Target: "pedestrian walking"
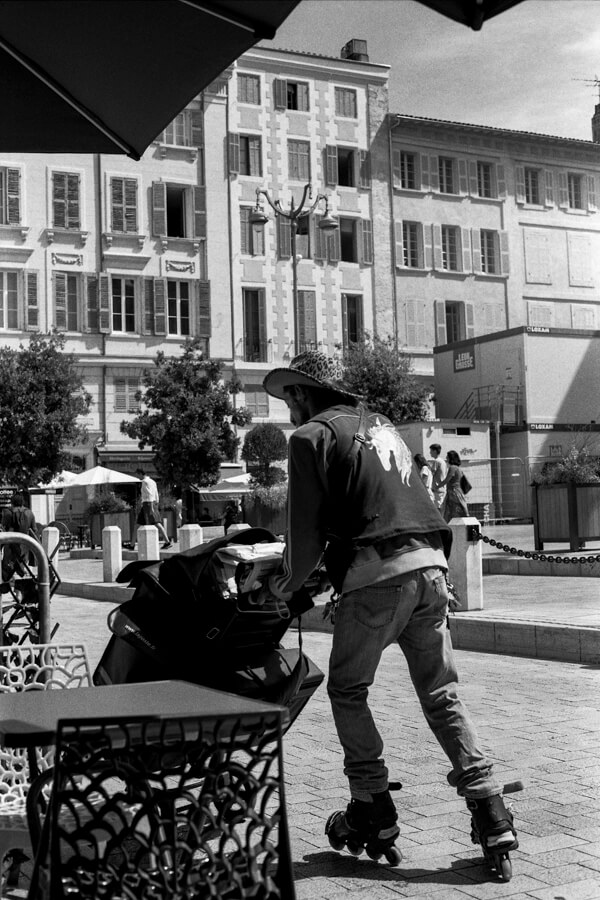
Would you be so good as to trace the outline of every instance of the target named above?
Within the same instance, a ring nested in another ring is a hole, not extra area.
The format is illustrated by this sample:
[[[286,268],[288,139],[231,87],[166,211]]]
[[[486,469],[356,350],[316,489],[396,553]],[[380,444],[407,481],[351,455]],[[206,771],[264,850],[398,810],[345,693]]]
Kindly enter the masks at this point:
[[[162,549],[168,549],[173,545],[165,530],[160,517],[159,504],[159,495],[156,482],[141,468],[137,468],[136,473],[141,479],[141,507],[137,519],[137,525],[154,525],[162,537],[163,541]]]
[[[36,522],[34,514],[25,504],[24,497],[21,492],[15,492],[11,498],[10,509],[4,511],[2,518],[2,527],[5,531],[20,533],[27,535],[36,530]],[[23,577],[26,573],[24,562],[31,565],[32,555],[25,544],[9,544],[4,547],[2,562],[2,581],[8,581],[16,574]]]
[[[450,450],[446,455],[447,469],[447,474],[443,481],[439,482],[440,486],[445,487],[446,495],[443,510],[443,515],[446,522],[450,522],[453,518],[464,517],[469,515],[467,502],[461,486],[461,480],[464,476],[461,466],[461,460],[459,454],[455,451]]]
[[[473,724],[457,692],[457,673],[446,619],[449,601],[445,575],[451,542],[451,531],[430,499],[403,440],[386,416],[367,410],[344,382],[341,363],[315,350],[294,357],[288,368],[275,368],[264,379],[264,388],[272,396],[286,401],[295,430],[289,441],[287,538],[281,569],[269,579],[268,590],[285,601],[298,590],[324,557],[328,574],[337,594],[327,687],[337,731],[344,753],[344,771],[349,781],[350,801],[345,811],[331,814],[326,829],[332,847],[366,848],[370,855],[392,854],[399,829],[383,754],[384,745],[368,704],[368,697],[384,648],[396,642],[404,653],[425,717],[451,763],[448,781],[467,801],[483,846],[509,850],[518,846],[510,812],[506,810],[489,760],[480,747]]]
[[[231,501],[226,508],[223,516],[224,534],[227,534],[229,527],[233,524],[239,523],[241,518],[241,512],[237,501]]]
[[[414,455],[414,460],[418,468],[420,476],[427,490],[431,500],[435,502],[432,486],[433,482],[433,474],[423,454],[418,453]]]
[[[444,504],[446,493],[446,488],[441,483],[445,479],[447,472],[447,466],[443,459],[440,458],[442,449],[440,443],[433,443],[429,448],[431,457],[429,464],[433,474],[433,483],[432,487],[434,496],[434,504],[441,510]]]

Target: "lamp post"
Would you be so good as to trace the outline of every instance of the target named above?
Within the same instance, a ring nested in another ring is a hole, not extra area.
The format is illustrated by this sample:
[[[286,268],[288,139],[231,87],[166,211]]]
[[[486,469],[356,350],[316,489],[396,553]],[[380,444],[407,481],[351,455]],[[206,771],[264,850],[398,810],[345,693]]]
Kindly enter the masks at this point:
[[[312,185],[308,183],[304,186],[301,199],[298,204],[294,206],[294,199],[292,195],[289,209],[284,210],[280,200],[273,200],[266,189],[256,189],[256,205],[249,217],[251,227],[262,230],[269,220],[269,216],[262,210],[259,197],[263,196],[276,215],[290,221],[292,276],[292,285],[295,347],[298,353],[299,318],[298,297],[298,287],[296,243],[299,221],[311,215],[320,203],[324,203],[324,215],[320,217],[318,224],[319,229],[326,233],[335,231],[339,225],[329,212],[329,199],[325,194],[318,194],[312,202]],[[308,199],[309,205],[305,206]]]

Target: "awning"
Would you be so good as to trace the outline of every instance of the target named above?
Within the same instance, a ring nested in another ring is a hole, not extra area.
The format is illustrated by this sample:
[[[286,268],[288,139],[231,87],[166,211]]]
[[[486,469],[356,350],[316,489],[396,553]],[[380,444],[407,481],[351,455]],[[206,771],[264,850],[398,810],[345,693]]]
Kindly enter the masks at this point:
[[[238,500],[244,495],[250,493],[251,489],[249,483],[251,477],[247,472],[221,481],[211,487],[202,488],[193,486],[192,490],[197,493],[200,500],[204,502],[214,500],[222,501],[233,500]]]
[[[523,1],[521,0],[418,0],[423,4],[450,18],[475,30],[480,30],[485,21],[505,11]]]

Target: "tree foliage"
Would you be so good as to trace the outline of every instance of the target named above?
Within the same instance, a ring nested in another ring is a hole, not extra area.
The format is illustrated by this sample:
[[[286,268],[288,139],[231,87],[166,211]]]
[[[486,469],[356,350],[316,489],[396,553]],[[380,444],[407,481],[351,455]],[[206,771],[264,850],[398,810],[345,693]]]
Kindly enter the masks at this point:
[[[397,348],[392,338],[382,339],[375,336],[372,341],[368,337],[366,342],[358,344],[352,344],[344,360],[346,371],[346,382],[352,390],[361,395],[368,407],[385,415],[395,424],[405,421],[425,420],[430,391],[426,386],[419,382],[413,372],[411,357]]]
[[[77,424],[77,418],[88,413],[92,397],[84,390],[81,377],[75,368],[73,356],[64,352],[64,336],[57,334],[45,336],[37,334],[31,337],[28,346],[20,345],[18,350],[5,347],[0,348],[0,477],[4,483],[25,488],[39,482],[47,482],[65,466],[65,459],[62,449],[66,443],[76,443],[85,438],[85,429]]]
[[[257,464],[253,474],[257,483],[264,486],[269,486],[285,479],[285,475],[281,469],[272,465],[276,461],[287,459],[288,444],[284,433],[280,427],[271,423],[258,424],[246,435],[241,454],[244,461]]]
[[[201,344],[197,338],[185,341],[182,357],[166,357],[161,351],[156,356],[154,369],[144,374],[143,383],[145,389],[137,393],[145,408],[133,420],[121,422],[121,432],[138,441],[140,449],[150,446],[155,454],[155,465],[160,476],[167,484],[185,488],[193,484],[208,486],[218,482],[221,462],[235,457],[239,441],[232,426],[248,424],[252,417],[245,408],[234,408],[231,398],[241,387],[236,377],[226,385],[222,377],[223,363],[202,357]]]

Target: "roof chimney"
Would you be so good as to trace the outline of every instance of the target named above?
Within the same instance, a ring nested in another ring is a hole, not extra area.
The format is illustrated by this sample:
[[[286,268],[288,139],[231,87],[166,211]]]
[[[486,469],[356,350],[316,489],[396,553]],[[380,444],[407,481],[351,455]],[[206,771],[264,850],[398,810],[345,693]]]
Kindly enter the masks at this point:
[[[592,141],[596,143],[600,143],[600,103],[595,106],[595,111],[591,121],[592,125]]]
[[[369,62],[369,57],[367,51],[367,40],[351,39],[341,48],[341,58],[346,59],[367,62]]]

